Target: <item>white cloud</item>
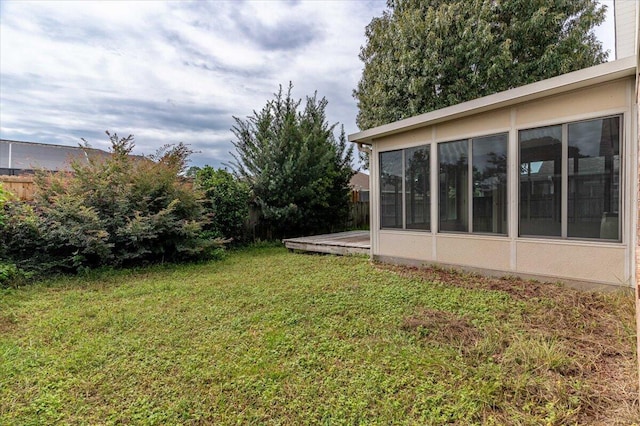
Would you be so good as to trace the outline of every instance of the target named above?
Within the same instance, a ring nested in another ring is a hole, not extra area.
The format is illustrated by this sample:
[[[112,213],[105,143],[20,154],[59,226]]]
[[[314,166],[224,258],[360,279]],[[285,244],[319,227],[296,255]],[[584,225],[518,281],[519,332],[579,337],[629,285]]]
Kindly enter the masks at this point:
[[[108,142],[104,130],[136,136],[138,150],[147,154],[166,143],[184,142],[200,153],[193,156],[194,163],[218,165],[230,159],[233,116],[245,117],[263,106],[281,84],[285,86],[292,80],[296,97],[311,95],[316,90],[329,101],[327,112],[329,121],[343,123],[347,132],[355,132],[356,103],[351,94],[360,77],[362,65],[358,58],[360,46],[365,43],[364,29],[373,17],[381,15],[385,7],[385,0],[357,1],[344,0],[287,2],[265,1],[166,2],[162,1],[2,2],[0,20],[0,138],[75,145],[84,136],[95,146],[105,148]]]
[[[313,78],[332,73],[335,86],[346,86],[339,78],[345,68],[344,53],[334,54],[333,50],[351,45],[351,63],[357,66],[357,49],[362,42],[364,26],[375,12],[364,2],[301,3],[251,2],[239,5],[235,2],[195,3],[132,2],[35,3],[4,3],[1,25],[2,75],[23,78],[20,96],[3,96],[13,88],[8,86],[3,89],[2,133],[7,133],[21,117],[26,127],[35,124],[55,124],[54,132],[65,128],[64,124],[77,128],[80,120],[89,128],[102,122],[104,127],[118,122],[112,114],[99,114],[101,104],[123,98],[133,98],[155,102],[170,101],[179,107],[185,103],[213,104],[228,110],[228,124],[232,114],[247,115],[263,104],[277,89],[278,84],[290,81],[307,91],[297,90],[300,96],[315,89]],[[360,8],[360,22],[345,26],[361,28],[354,39],[327,45],[325,34],[344,34],[344,26],[329,25],[334,21],[346,24],[345,14],[326,14],[327,10],[343,10]],[[348,82],[342,99],[329,101],[354,103],[350,97],[353,82]],[[308,36],[292,35],[292,31],[302,32],[307,28],[320,30]],[[271,49],[264,49],[257,37],[268,37]],[[291,50],[292,41],[307,45]],[[32,118],[39,115],[48,117],[37,122]],[[338,58],[335,70],[330,66]],[[178,135],[170,127],[166,132]],[[278,50],[279,36],[284,37]],[[373,4],[381,9],[382,2]]]

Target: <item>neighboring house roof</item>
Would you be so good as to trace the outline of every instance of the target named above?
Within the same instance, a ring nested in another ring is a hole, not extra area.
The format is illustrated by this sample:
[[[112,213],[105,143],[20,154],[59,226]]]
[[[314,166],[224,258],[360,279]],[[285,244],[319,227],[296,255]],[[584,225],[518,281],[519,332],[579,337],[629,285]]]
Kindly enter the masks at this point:
[[[636,57],[628,57],[622,59],[598,65],[512,89],[458,104],[366,130],[349,135],[349,142],[370,143],[375,139],[414,129],[509,106],[519,103],[570,91],[634,75],[636,71]]]
[[[364,190],[369,190],[369,175],[365,174],[361,172],[356,172],[352,177],[349,184],[352,189],[357,191]]]
[[[53,171],[66,171],[70,170],[70,162],[73,160],[88,160],[88,156],[93,156],[106,157],[110,155],[107,151],[92,148],[86,149],[79,147],[66,146],[31,142],[6,140],[0,140],[0,169],[11,169],[26,170],[41,169]]]

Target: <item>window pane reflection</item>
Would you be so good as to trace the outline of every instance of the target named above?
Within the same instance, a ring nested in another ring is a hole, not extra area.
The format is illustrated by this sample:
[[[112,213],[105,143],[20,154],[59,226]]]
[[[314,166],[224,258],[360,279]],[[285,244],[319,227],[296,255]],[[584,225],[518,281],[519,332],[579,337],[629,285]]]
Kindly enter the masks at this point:
[[[593,238],[619,240],[619,220],[620,160],[619,156],[620,122],[619,116],[570,124],[568,128],[568,222],[567,232],[569,237]]]
[[[440,163],[439,176],[440,186],[439,209],[439,229],[442,231],[453,231],[468,232],[468,194],[469,190],[468,167],[468,140],[454,142],[442,143],[438,145],[439,165]]]
[[[381,227],[386,228],[402,228],[402,151],[392,151],[380,153],[380,184],[381,192],[380,196],[381,206]]]
[[[405,185],[406,213],[406,229],[422,229],[426,230],[430,229],[430,188],[429,181],[430,177],[429,168],[429,145],[405,150],[405,175],[406,181]]]
[[[472,139],[472,148],[473,156],[472,160],[473,172],[473,232],[479,232],[503,234],[507,234],[507,148],[508,134],[503,134]]]
[[[561,236],[561,206],[562,144],[562,126],[552,126],[541,128],[519,131],[520,163],[520,235]]]

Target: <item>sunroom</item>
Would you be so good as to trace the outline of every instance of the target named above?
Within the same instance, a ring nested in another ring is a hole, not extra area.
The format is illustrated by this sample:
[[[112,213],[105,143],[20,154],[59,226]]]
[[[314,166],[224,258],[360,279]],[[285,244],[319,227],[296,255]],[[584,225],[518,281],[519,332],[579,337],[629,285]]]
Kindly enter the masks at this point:
[[[370,152],[371,194],[371,253],[374,259],[397,263],[438,264],[500,275],[513,275],[585,286],[634,286],[637,191],[637,144],[636,59],[629,57],[614,61],[350,135],[349,139]]]

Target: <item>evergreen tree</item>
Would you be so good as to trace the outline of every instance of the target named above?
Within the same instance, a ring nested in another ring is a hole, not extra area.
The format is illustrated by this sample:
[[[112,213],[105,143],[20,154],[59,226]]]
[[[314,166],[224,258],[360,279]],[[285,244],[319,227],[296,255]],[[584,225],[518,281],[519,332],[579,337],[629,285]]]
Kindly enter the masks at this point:
[[[260,209],[263,222],[271,229],[274,238],[328,232],[343,227],[348,214],[349,182],[352,174],[353,147],[347,145],[343,128],[337,141],[334,135],[336,124],[328,125],[325,112],[327,102],[325,98],[317,99],[317,95],[307,97],[303,109],[299,112],[302,101],[293,99],[291,94],[292,88],[291,83],[285,95],[281,88],[273,99],[268,101],[263,109],[244,120],[234,116],[236,123],[232,130],[236,138],[234,144],[236,152],[232,154],[235,160],[231,165],[237,175],[248,183],[253,193],[254,199]]]
[[[388,10],[380,17],[374,18],[366,29],[367,44],[361,48],[360,58],[364,63],[363,74],[354,95],[358,102],[359,112],[356,122],[361,129],[366,129],[594,65],[605,62],[607,55],[591,30],[604,21],[605,8],[591,0],[388,0]]]

